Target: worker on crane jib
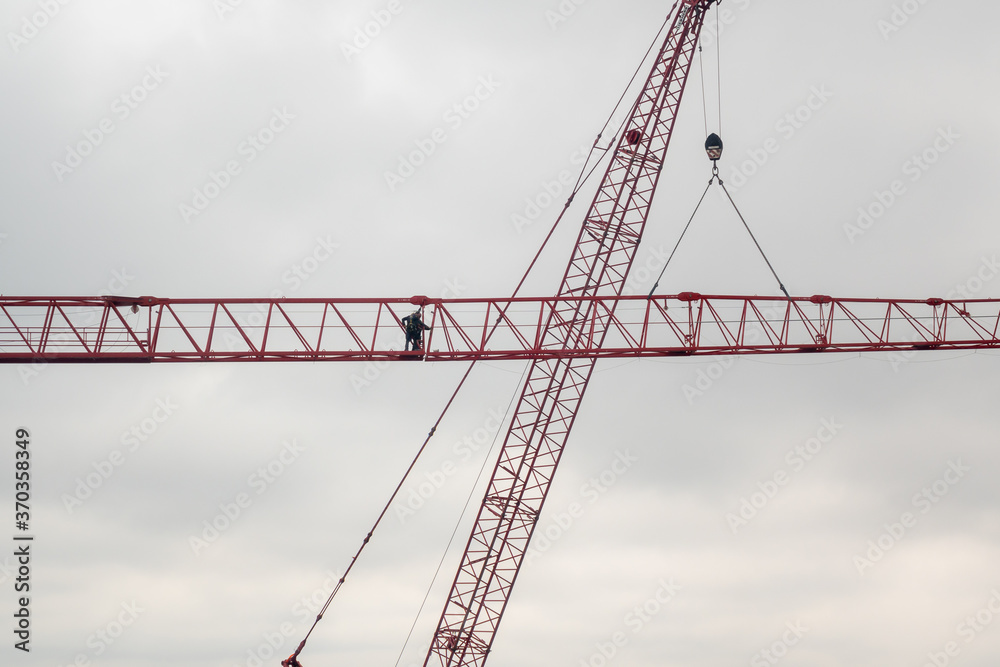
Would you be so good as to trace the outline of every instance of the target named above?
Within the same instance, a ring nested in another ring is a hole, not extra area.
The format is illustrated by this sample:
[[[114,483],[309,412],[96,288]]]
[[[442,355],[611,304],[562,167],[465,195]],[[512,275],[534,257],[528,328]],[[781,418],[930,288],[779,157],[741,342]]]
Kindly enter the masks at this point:
[[[431,327],[426,325],[422,320],[419,308],[410,315],[403,318],[402,321],[406,335],[405,351],[421,351],[423,347],[423,332],[431,329]]]
[[[294,655],[281,662],[282,667],[303,667]]]

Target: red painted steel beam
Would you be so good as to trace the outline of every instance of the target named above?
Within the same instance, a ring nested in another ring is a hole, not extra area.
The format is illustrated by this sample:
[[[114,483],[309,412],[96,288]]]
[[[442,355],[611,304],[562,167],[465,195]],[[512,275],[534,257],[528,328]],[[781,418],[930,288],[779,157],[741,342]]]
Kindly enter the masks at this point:
[[[616,307],[643,232],[688,77],[705,11],[717,0],[680,0],[663,44],[627,120],[599,188],[585,218],[556,299],[543,306],[533,335],[522,339],[533,349],[533,359],[461,562],[423,665],[482,667],[486,663],[527,548],[596,363],[596,356],[566,353],[573,350],[601,351],[617,320]],[[503,346],[506,342],[493,336],[489,345]],[[518,336],[507,336],[508,345],[516,343]]]
[[[406,361],[535,360],[710,355],[982,349],[999,347],[1000,300],[886,299],[843,299],[821,296],[795,298],[685,294],[665,296],[608,296],[496,299],[230,299],[226,300],[101,297],[0,297],[0,363],[124,363],[318,361]],[[585,334],[558,346],[545,342],[545,324],[582,304],[607,328],[603,342]],[[435,326],[426,336],[424,353],[402,353],[404,337],[401,319],[414,310],[414,303],[425,305],[425,318]]]

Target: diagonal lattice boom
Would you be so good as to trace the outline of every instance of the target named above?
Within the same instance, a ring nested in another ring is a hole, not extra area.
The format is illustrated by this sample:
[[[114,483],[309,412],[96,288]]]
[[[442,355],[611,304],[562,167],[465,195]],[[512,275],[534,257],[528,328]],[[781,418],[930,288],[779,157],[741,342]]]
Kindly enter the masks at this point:
[[[482,666],[486,661],[528,545],[595,364],[595,358],[558,357],[533,361],[448,599],[424,665],[438,661],[443,667]],[[639,242],[664,160],[705,12],[715,0],[686,0],[681,2],[665,41],[629,117],[595,198],[586,216],[557,296],[561,298],[549,312],[539,336],[541,350],[559,351],[586,345],[601,349],[614,311],[600,307],[595,297],[620,296]]]

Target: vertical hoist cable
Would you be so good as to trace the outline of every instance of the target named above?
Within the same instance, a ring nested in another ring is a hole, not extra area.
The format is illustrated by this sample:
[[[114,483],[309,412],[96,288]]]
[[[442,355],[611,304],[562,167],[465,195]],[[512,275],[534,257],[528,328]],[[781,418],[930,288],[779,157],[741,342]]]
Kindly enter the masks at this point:
[[[677,251],[680,244],[688,231],[706,196],[713,183],[718,182],[771,272],[778,283],[780,289],[787,298],[791,298],[783,283],[729,192],[719,174],[717,156],[713,161],[713,168],[712,177],[697,204],[647,297],[652,298],[666,270]],[[722,27],[719,7],[717,2],[716,7],[716,31],[715,35],[717,58],[718,128],[721,136],[723,125],[722,106],[721,61],[721,37]],[[699,49],[705,129],[708,136],[707,101],[704,72],[705,64],[702,48],[699,44]]]
[[[717,86],[718,110],[719,136],[723,135],[722,103],[721,88],[721,22],[719,6],[717,2],[716,7],[716,35],[717,57]]]
[[[705,63],[702,45],[700,43],[698,47],[699,63],[703,109],[705,136],[709,135],[707,109],[708,108],[705,82]]]

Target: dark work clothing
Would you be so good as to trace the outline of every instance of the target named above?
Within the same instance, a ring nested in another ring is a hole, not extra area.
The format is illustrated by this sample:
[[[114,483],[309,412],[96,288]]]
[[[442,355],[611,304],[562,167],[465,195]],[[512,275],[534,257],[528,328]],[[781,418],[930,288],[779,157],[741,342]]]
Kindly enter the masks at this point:
[[[406,335],[406,345],[405,349],[408,351],[418,351],[422,349],[423,332],[432,329],[421,321],[419,313],[414,313],[402,319]]]

